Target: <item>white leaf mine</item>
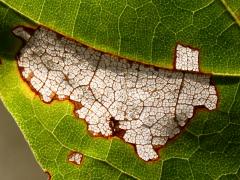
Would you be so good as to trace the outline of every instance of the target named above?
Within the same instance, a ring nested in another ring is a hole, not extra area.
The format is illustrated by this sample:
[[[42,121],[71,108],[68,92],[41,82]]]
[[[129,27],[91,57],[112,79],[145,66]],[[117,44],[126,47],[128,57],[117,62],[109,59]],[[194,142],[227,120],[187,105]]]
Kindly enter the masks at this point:
[[[72,152],[68,157],[68,161],[73,163],[77,165],[80,165],[82,160],[83,156],[81,153],[77,152]]]
[[[139,157],[146,161],[152,160],[159,157],[153,147],[163,146],[170,139],[180,133],[180,128],[186,124],[189,118],[193,118],[195,106],[204,106],[211,111],[216,108],[217,100],[216,89],[210,82],[210,75],[199,73],[198,58],[199,51],[178,44],[176,48],[176,70],[167,70],[137,63],[121,58],[102,53],[70,40],[40,26],[27,42],[25,46],[21,49],[18,61],[18,65],[24,78],[40,95],[44,102],[51,102],[54,98],[59,100],[68,99],[77,103],[81,104],[81,108],[75,110],[77,115],[88,123],[88,130],[94,135],[111,136],[120,130],[124,131],[123,140],[136,146],[136,150]],[[14,31],[16,35],[21,36],[26,34],[23,28]],[[72,160],[76,160],[74,156]]]
[[[199,51],[197,50],[195,50],[191,48],[182,46],[183,45],[178,44],[176,48],[176,69],[179,70],[188,71],[192,71],[199,72],[199,61],[198,63]]]

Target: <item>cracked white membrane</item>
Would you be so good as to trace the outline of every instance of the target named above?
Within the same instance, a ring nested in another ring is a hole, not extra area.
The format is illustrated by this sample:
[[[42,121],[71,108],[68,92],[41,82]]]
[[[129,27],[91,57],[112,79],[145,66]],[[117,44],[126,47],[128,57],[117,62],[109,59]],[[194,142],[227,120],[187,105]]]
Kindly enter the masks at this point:
[[[15,28],[14,33],[27,41],[26,45],[20,51],[18,62],[22,75],[29,83],[41,96],[44,102],[50,102],[54,98],[62,100],[68,98],[76,103],[79,103],[81,108],[77,109],[76,113],[81,119],[85,119],[88,124],[89,131],[95,135],[109,136],[114,135],[120,130],[124,131],[123,139],[127,142],[136,145],[137,154],[145,161],[156,159],[158,155],[154,149],[156,147],[161,146],[180,132],[180,127],[185,125],[188,119],[193,117],[195,106],[204,106],[210,110],[216,109],[217,99],[215,87],[210,84],[210,75],[206,75],[198,73],[199,69],[198,64],[198,51],[178,44],[176,50],[176,68],[183,71],[171,71],[144,65],[102,53],[65,38],[54,32],[41,27],[35,31],[33,35],[29,39],[29,34],[23,29]],[[197,71],[195,73],[185,71]]]
[[[179,70],[188,71],[192,71],[199,72],[199,63],[198,61],[199,51],[191,48],[182,46],[183,45],[178,44],[178,46],[176,48],[176,69]]]

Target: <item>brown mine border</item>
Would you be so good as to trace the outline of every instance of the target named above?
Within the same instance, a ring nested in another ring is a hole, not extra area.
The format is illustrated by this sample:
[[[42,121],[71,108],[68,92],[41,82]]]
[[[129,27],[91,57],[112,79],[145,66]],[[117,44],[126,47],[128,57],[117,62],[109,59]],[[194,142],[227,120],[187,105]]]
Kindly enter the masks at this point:
[[[46,173],[48,177],[48,180],[51,180],[52,178],[52,177],[49,171],[44,171],[45,175]]]
[[[23,27],[26,31],[32,35],[35,31],[41,27],[42,27],[48,30],[56,33],[58,39],[63,37],[67,40],[74,42],[77,44],[80,44],[87,49],[92,49],[93,51],[97,51],[101,55],[106,54],[114,58],[116,58],[120,60],[124,60],[131,65],[133,64],[133,63],[142,65],[146,68],[152,68],[157,71],[160,69],[163,70],[170,72],[182,72],[184,76],[185,73],[196,74],[209,75],[210,77],[210,85],[213,85],[215,88],[217,97],[219,97],[219,93],[212,79],[212,74],[210,73],[206,73],[202,72],[200,66],[199,67],[199,72],[193,71],[187,71],[177,70],[176,67],[176,48],[178,44],[183,45],[181,46],[186,47],[199,51],[198,64],[200,64],[200,49],[191,47],[192,46],[182,44],[181,42],[177,42],[173,53],[173,69],[164,68],[141,62],[121,56],[109,53],[110,52],[104,52],[98,49],[90,47],[83,43],[75,40],[74,39],[64,35],[52,30],[51,29],[41,25],[40,25],[36,27],[37,28],[22,26],[16,26],[13,30],[19,27]],[[198,111],[207,111],[205,112],[212,111],[203,106],[194,106],[193,114],[192,118],[189,118],[184,126],[179,126],[180,130],[180,133],[176,134],[173,138],[169,138],[166,143],[165,145],[153,146],[154,149],[157,153],[159,157],[153,160],[149,160],[148,162],[154,162],[160,159],[159,150],[168,145],[171,142],[176,140],[186,129],[190,123],[189,122],[194,116]],[[125,142],[123,138],[123,136],[125,132],[125,130],[119,129],[118,126],[118,121],[117,121],[112,117],[110,120],[110,126],[113,132],[111,136],[105,136],[100,134],[94,135],[87,129],[88,134],[92,137],[104,137],[108,139],[110,139],[114,137],[117,137]],[[59,99],[55,93],[53,94],[52,95],[52,100],[49,102],[44,102],[42,103],[49,104],[53,101],[57,100],[58,101],[66,100],[72,103],[74,106],[73,114],[79,119],[75,111],[80,108],[83,107],[81,103],[76,102],[72,100],[70,100],[70,97],[66,97],[62,99]],[[30,88],[42,101],[42,97],[40,93],[34,89],[32,85],[29,82],[31,78],[31,74],[27,79],[22,76],[22,73],[20,73],[22,80],[30,86]],[[15,37],[22,39],[23,43],[22,47],[24,47],[25,46],[27,42],[13,33]],[[134,149],[136,154],[137,154],[136,147],[136,145],[128,142],[125,143],[130,144],[134,147]],[[16,60],[19,60],[20,54],[20,50],[19,50],[16,56]],[[22,68],[17,65],[19,72],[23,72],[23,68]],[[219,106],[219,98],[217,99],[216,110]],[[85,121],[85,122],[88,127],[88,124],[86,120]],[[137,155],[138,158],[142,160],[141,158]],[[72,153],[75,152],[74,150]],[[146,161],[143,160],[145,163]]]

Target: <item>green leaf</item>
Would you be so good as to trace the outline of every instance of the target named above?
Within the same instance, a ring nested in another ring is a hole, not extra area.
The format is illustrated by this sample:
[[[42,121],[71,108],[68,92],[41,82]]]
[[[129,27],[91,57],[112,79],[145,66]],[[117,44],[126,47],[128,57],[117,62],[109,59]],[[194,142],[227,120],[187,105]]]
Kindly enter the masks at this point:
[[[29,144],[36,158],[44,170],[49,172],[53,179],[89,179],[93,178],[106,179],[240,179],[240,115],[239,111],[240,105],[240,62],[240,33],[238,11],[240,5],[235,1],[189,1],[185,0],[167,1],[124,1],[97,0],[91,1],[44,0],[30,1],[6,0],[0,2],[0,58],[2,63],[0,67],[0,96],[7,108],[11,112]],[[109,52],[138,61],[167,68],[173,68],[174,49],[177,41],[200,49],[200,67],[203,72],[212,73],[214,82],[218,90],[219,102],[217,109],[210,112],[199,110],[182,134],[160,150],[160,160],[152,162],[145,162],[138,158],[132,146],[115,137],[109,139],[91,136],[84,121],[80,121],[73,115],[73,105],[67,101],[55,101],[50,104],[44,104],[21,78],[15,59],[16,54],[21,46],[21,41],[12,35],[11,30],[18,25],[36,27],[39,23],[85,44],[105,52]],[[67,161],[67,156],[73,151],[81,152],[84,156],[82,164],[78,166],[72,164]]]
[[[223,75],[227,74],[238,75],[240,66],[236,59],[240,54],[235,50],[240,48],[239,37],[240,39],[239,22],[232,16],[236,11],[236,17],[239,7],[236,1],[214,1],[210,0],[192,1],[188,0],[166,1],[160,1],[156,0],[150,1],[144,0],[140,1],[134,0],[129,1],[121,0],[116,1],[102,0],[103,1],[95,0],[91,1],[87,0],[63,0],[59,2],[58,0],[38,0],[33,2],[30,0],[21,1],[13,0],[4,0],[3,2],[22,14],[38,23],[42,24],[64,34],[98,49],[134,59],[138,61],[149,63],[163,67],[172,68],[173,49],[178,41],[184,44],[190,44],[194,47],[201,49],[201,67],[204,72],[210,72]]]

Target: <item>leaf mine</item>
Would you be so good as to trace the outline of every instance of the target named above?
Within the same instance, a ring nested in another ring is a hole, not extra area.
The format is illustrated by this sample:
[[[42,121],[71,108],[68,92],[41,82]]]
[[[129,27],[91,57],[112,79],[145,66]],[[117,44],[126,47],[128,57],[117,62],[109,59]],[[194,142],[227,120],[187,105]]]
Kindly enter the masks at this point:
[[[81,153],[77,152],[71,152],[69,156],[68,157],[68,161],[74,164],[79,165],[81,164],[83,156]]]
[[[145,161],[157,159],[158,155],[155,148],[166,144],[168,140],[180,133],[181,127],[186,125],[188,119],[192,118],[194,114],[194,108],[198,106],[203,106],[210,110],[215,109],[217,104],[217,96],[215,87],[210,83],[210,75],[200,73],[198,59],[199,51],[195,49],[178,44],[175,51],[176,70],[167,70],[130,61],[126,59],[109,55],[87,47],[81,44],[68,39],[58,34],[43,27],[38,28],[31,37],[23,28],[19,27],[14,30],[14,34],[26,40],[26,44],[20,51],[18,59],[18,65],[23,77],[34,90],[38,92],[44,102],[50,102],[54,99],[69,99],[74,102],[77,116],[88,123],[88,130],[94,135],[101,135],[105,137],[117,135],[127,142],[135,145],[138,156]]]

